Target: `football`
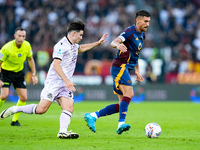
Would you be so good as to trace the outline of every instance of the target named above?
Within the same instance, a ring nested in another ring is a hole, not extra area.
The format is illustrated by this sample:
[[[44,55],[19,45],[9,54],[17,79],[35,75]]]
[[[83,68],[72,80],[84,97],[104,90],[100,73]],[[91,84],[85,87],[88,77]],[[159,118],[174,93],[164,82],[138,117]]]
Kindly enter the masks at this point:
[[[156,123],[150,123],[146,125],[145,130],[145,135],[149,138],[158,138],[161,134],[161,127]]]

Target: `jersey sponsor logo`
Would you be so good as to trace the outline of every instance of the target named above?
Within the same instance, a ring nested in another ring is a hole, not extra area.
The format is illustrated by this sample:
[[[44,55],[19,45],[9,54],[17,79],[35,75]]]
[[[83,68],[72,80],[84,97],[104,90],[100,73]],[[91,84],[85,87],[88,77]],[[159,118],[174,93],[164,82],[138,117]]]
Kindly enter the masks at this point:
[[[57,54],[61,54],[61,49],[59,49],[59,52],[58,50]]]
[[[18,53],[18,57],[21,57],[23,55],[19,54]]]

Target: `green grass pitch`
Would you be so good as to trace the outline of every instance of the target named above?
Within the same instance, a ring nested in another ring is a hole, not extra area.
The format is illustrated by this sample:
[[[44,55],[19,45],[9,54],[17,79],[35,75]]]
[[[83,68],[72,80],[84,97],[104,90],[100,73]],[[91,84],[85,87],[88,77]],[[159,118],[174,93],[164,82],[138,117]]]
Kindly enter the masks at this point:
[[[11,117],[4,120],[0,120],[0,149],[3,150],[66,150],[92,150],[90,149],[98,150],[102,149],[109,150],[118,150],[122,149],[127,150],[131,149],[136,150],[196,150],[200,149],[200,104],[195,104],[191,102],[145,102],[137,104],[133,103],[130,103],[126,121],[126,123],[131,125],[131,129],[127,132],[122,133],[122,135],[117,135],[116,131],[118,123],[118,113],[110,116],[99,118],[96,123],[97,132],[95,133],[91,132],[87,126],[83,118],[84,114],[88,112],[92,112],[100,109],[113,102],[109,101],[105,102],[92,102],[87,101],[80,103],[75,103],[74,107],[75,111],[71,119],[71,123],[68,130],[72,130],[80,135],[78,139],[59,139],[56,137],[59,129],[59,120],[61,109],[56,103],[53,103],[49,110],[44,115],[35,115],[21,114],[19,121],[24,126],[20,127],[10,127]],[[144,133],[144,127],[151,122],[156,122],[161,126],[162,130],[161,136],[156,139],[147,138]],[[0,111],[15,104],[10,102],[5,102]]]

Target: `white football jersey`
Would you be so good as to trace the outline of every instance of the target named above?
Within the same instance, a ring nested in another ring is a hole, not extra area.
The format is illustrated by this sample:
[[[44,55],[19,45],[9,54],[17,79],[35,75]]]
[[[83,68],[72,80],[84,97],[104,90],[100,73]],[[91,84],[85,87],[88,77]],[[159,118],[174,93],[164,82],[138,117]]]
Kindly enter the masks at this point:
[[[70,79],[70,78],[73,74],[76,66],[77,56],[78,54],[79,44],[73,44],[69,41],[67,37],[65,36],[54,46],[53,55],[53,59],[60,59],[61,61],[61,63],[60,64],[63,71],[67,78]],[[61,79],[59,75],[57,73],[53,68],[53,62],[52,62],[49,69],[46,80],[50,79],[51,80]]]

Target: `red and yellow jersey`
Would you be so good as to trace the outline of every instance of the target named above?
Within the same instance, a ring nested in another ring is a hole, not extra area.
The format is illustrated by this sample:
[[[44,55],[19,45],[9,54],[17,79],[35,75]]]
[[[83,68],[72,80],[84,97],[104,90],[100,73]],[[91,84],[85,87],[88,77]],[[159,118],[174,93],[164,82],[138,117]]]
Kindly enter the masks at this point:
[[[145,37],[144,32],[140,33],[136,29],[135,25],[132,25],[123,31],[123,32],[117,37],[121,39],[123,44],[127,47],[127,51],[125,52],[121,52],[119,49],[113,61],[112,66],[116,67],[120,67],[122,64],[126,64],[126,67],[130,69],[134,69],[134,67],[137,63],[138,62],[139,54],[143,46],[143,41]]]

